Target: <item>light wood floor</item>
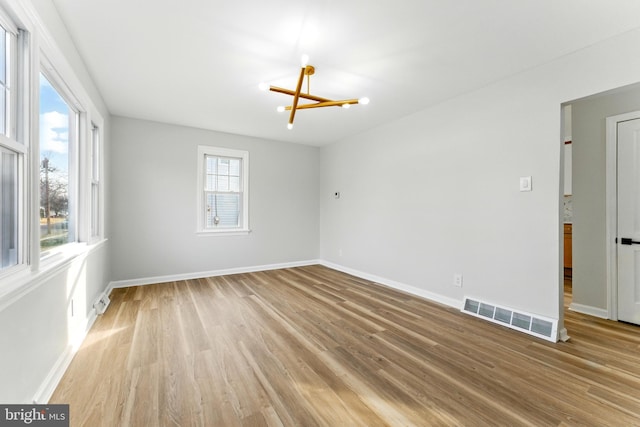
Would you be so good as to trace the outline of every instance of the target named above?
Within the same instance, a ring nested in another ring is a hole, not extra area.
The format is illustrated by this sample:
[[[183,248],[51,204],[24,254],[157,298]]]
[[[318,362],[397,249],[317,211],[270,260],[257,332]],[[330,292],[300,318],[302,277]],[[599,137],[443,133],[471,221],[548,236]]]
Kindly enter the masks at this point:
[[[640,328],[567,312],[566,325],[572,338],[569,342],[553,344],[472,317],[444,307],[319,266],[298,268],[177,282],[113,290],[111,307],[95,324],[49,403],[69,403],[73,426],[404,426],[408,425],[507,426],[625,426],[640,425]]]

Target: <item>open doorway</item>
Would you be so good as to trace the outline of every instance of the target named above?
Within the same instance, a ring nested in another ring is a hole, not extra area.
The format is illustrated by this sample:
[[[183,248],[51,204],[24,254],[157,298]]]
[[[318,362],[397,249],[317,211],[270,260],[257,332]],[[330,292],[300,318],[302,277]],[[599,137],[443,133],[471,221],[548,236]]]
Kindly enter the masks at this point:
[[[613,302],[610,295],[610,267],[607,259],[610,246],[607,222],[607,202],[611,192],[607,184],[606,121],[609,117],[640,110],[640,84],[628,86],[572,101],[563,105],[563,113],[570,104],[570,114],[568,119],[563,114],[563,128],[570,128],[570,148],[564,148],[570,151],[570,165],[567,167],[567,151],[565,151],[565,179],[570,168],[570,199],[571,247],[565,244],[565,252],[571,249],[571,271],[570,280],[565,279],[565,287],[571,300],[566,304],[572,311],[609,319]]]
[[[562,105],[563,152],[564,157],[563,161],[564,167],[563,200],[563,240],[564,244],[563,263],[564,291],[564,307],[568,308],[572,301],[572,265],[573,255],[572,251],[573,243],[572,235],[573,219],[572,187],[572,104]]]

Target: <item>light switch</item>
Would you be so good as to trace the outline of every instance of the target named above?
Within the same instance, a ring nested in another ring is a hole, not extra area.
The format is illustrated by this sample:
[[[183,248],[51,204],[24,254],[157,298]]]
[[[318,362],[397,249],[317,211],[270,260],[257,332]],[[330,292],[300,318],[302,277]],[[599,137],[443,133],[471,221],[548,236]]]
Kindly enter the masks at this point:
[[[532,191],[532,179],[531,175],[526,177],[520,177],[520,191],[523,192],[527,192]]]

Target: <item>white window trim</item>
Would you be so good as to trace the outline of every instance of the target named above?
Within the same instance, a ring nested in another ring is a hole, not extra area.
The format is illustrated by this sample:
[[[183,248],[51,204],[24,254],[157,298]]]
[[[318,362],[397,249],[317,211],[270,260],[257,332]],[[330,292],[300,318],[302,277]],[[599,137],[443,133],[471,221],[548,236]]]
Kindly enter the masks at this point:
[[[28,78],[28,70],[22,67],[28,64],[28,58],[24,58],[28,41],[28,34],[19,30],[18,26],[4,8],[0,8],[0,25],[7,31],[10,56],[7,60],[7,81],[11,96],[5,106],[7,114],[5,126],[8,136],[0,133],[0,146],[17,156],[17,190],[16,199],[17,241],[16,264],[0,270],[0,281],[5,281],[27,270],[29,242],[27,236],[27,223],[28,219],[25,199],[27,176],[27,164],[29,157],[29,147],[28,142],[25,138],[25,119],[18,120],[19,113],[24,106],[24,99],[28,94],[26,82]]]
[[[89,145],[88,162],[87,164],[90,169],[88,173],[89,183],[89,187],[87,190],[87,195],[89,207],[88,218],[88,243],[95,243],[103,239],[104,231],[103,208],[104,204],[103,175],[103,127],[94,121],[89,121],[89,132],[88,141]],[[97,186],[97,207],[93,203],[93,185]],[[95,228],[93,226],[94,219],[96,221]],[[97,162],[94,160],[97,156]]]
[[[246,235],[251,232],[249,225],[249,151],[222,148],[211,146],[198,146],[197,155],[197,228],[196,234],[203,236],[221,236]],[[205,190],[205,181],[204,177],[205,173],[205,156],[214,156],[242,158],[242,181],[243,185],[242,216],[241,226],[237,228],[213,229],[209,229],[205,227],[204,211],[205,209],[204,194]]]
[[[16,64],[13,86],[17,99],[15,122],[15,135],[19,143],[15,144],[6,137],[3,141],[6,146],[21,153],[20,172],[19,232],[22,261],[16,266],[8,267],[0,272],[0,311],[66,268],[72,260],[88,255],[103,247],[107,240],[105,233],[105,175],[101,175],[100,202],[100,236],[89,241],[81,236],[90,230],[84,226],[78,232],[79,242],[62,245],[58,251],[41,258],[40,247],[39,218],[40,197],[39,190],[39,167],[40,161],[38,153],[39,115],[38,103],[39,93],[39,71],[55,72],[64,88],[73,95],[74,105],[87,123],[94,123],[101,129],[101,143],[100,152],[105,152],[104,119],[85,87],[43,23],[31,3],[20,0],[0,0],[0,19],[6,28],[21,34],[16,49],[21,53]],[[86,212],[80,212],[81,217],[86,216]],[[86,193],[78,197],[86,199]],[[86,188],[91,187],[80,182]],[[102,154],[101,163],[105,161]],[[105,171],[102,163],[101,170]]]

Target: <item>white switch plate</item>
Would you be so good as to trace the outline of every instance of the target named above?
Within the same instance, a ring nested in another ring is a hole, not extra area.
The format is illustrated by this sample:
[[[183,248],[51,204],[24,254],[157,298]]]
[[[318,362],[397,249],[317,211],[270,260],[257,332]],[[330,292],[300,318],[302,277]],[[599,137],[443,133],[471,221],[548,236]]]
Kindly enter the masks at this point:
[[[520,191],[523,192],[527,192],[532,191],[532,179],[531,175],[526,177],[520,177]]]
[[[463,275],[458,273],[454,274],[454,286],[458,287],[462,287],[463,281]]]

